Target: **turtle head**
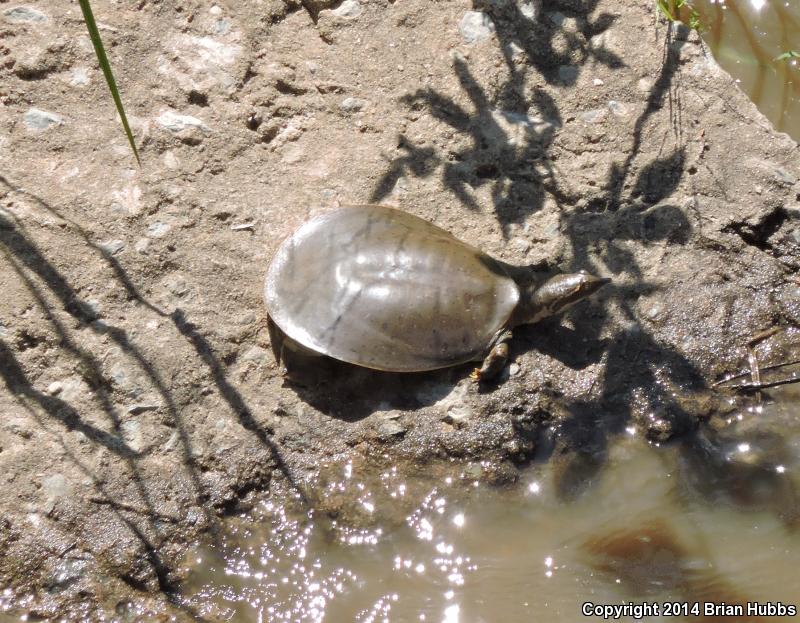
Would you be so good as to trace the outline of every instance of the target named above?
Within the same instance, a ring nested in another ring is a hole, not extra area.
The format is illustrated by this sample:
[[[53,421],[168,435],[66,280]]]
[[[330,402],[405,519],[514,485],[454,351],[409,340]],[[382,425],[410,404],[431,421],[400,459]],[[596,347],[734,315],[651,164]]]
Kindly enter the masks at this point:
[[[554,275],[541,282],[522,287],[520,301],[515,312],[512,324],[515,325],[535,323],[545,318],[558,314],[597,291],[612,280],[595,276],[584,271],[575,273]]]

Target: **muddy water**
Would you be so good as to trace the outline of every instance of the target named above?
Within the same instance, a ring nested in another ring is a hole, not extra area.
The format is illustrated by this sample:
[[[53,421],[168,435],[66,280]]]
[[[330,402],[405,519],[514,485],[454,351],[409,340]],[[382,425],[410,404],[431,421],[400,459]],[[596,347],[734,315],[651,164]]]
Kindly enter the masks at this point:
[[[709,427],[679,445],[659,448],[647,444],[632,431],[615,444],[600,472],[583,494],[567,502],[559,487],[561,466],[556,458],[527,468],[519,485],[499,491],[480,483],[481,465],[411,476],[396,469],[375,470],[350,463],[327,466],[314,486],[318,492],[317,511],[262,503],[251,515],[233,520],[215,545],[205,545],[192,552],[186,563],[191,575],[182,598],[213,621],[404,621],[467,622],[580,620],[584,605],[657,604],[660,613],[646,620],[660,621],[693,620],[666,614],[667,601],[699,608],[755,602],[800,606],[800,423],[798,390],[783,390],[779,403],[735,413],[720,430]],[[702,620],[768,620],[745,612],[741,617]]]
[[[734,77],[742,88],[777,129],[788,133],[796,140],[800,140],[800,58],[785,60],[775,60],[778,56],[793,50],[800,53],[800,3],[794,0],[692,0],[691,5],[698,12],[703,29],[703,36],[720,65]]]

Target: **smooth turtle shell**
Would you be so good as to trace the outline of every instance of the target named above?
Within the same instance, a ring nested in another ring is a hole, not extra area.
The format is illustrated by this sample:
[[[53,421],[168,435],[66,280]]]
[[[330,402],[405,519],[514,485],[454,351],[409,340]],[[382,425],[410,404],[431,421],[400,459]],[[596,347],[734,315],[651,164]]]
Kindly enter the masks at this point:
[[[427,221],[396,209],[374,205],[345,207],[315,217],[296,230],[278,249],[267,271],[264,296],[269,315],[283,332],[305,347],[330,357],[373,369],[401,372],[422,371],[447,367],[481,358],[500,329],[505,327],[519,300],[519,289],[497,261]]]

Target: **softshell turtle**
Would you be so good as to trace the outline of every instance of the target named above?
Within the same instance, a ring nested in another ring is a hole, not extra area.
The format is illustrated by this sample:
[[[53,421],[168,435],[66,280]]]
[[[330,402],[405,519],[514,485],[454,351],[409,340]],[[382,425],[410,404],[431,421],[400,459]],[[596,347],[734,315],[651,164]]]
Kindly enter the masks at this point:
[[[506,365],[511,329],[518,325],[533,323],[559,312],[592,293],[609,281],[583,272],[571,274],[551,274],[532,283],[511,276],[522,269],[502,263],[425,220],[397,209],[376,204],[340,208],[311,218],[284,241],[268,267],[264,291],[276,359],[285,361],[285,349],[307,351],[373,369],[395,372],[428,371],[483,359],[483,365],[472,373],[475,379],[491,379]]]

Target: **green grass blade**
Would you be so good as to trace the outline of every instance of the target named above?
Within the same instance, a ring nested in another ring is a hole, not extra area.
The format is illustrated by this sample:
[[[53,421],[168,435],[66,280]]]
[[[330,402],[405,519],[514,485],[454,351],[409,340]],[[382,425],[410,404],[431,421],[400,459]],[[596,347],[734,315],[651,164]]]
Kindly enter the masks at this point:
[[[121,120],[131,148],[138,164],[141,165],[139,155],[134,140],[123,106],[109,62],[88,0],[79,0],[80,5],[89,34],[91,40],[99,63],[111,93]]]

